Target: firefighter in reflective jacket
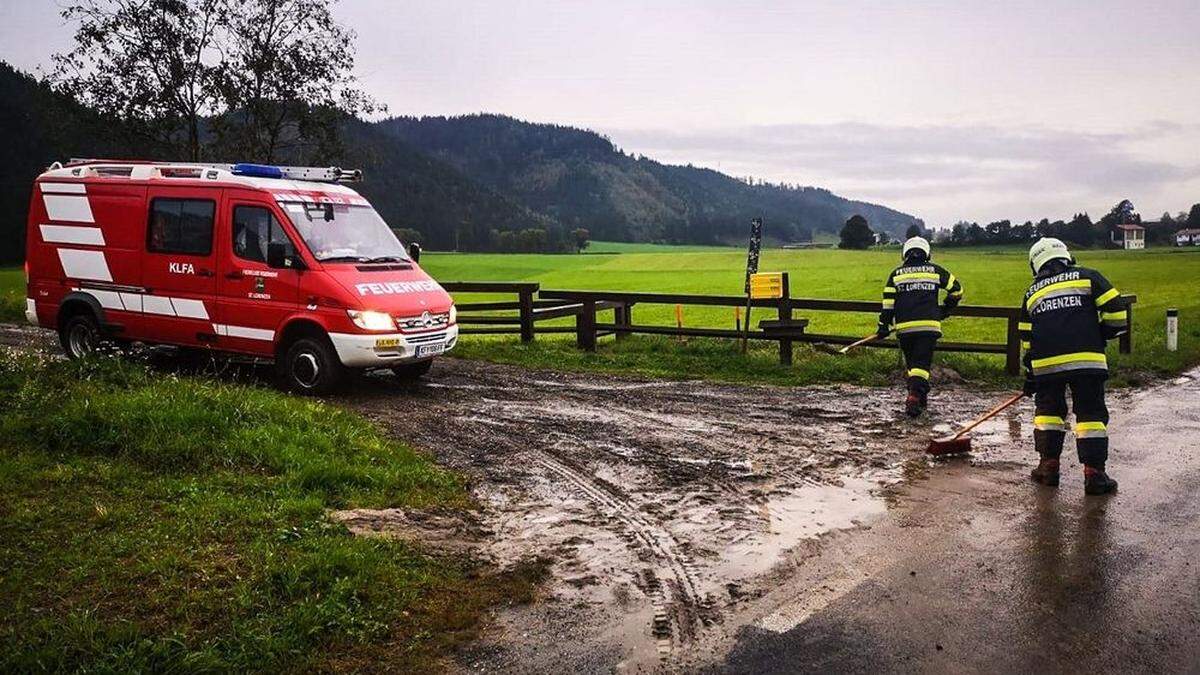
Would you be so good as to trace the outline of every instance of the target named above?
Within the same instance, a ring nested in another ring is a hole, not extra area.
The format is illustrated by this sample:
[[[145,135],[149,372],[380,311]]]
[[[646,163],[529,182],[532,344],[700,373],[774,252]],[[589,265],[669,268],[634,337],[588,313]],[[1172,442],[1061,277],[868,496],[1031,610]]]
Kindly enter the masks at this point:
[[[1019,328],[1026,372],[1025,394],[1035,397],[1034,445],[1040,456],[1039,464],[1030,474],[1035,482],[1051,486],[1059,485],[1060,458],[1066,433],[1067,402],[1066,391],[1070,388],[1075,417],[1074,429],[1079,460],[1084,466],[1085,492],[1091,496],[1116,491],[1117,483],[1105,474],[1108,450],[1107,425],[1109,416],[1105,403],[1104,387],[1107,374],[1105,342],[1127,331],[1127,310],[1119,292],[1097,271],[1078,266],[1063,242],[1052,238],[1042,238],[1030,248],[1029,261],[1036,278],[1023,299]]]
[[[941,322],[963,298],[962,286],[954,275],[930,260],[930,245],[923,237],[912,237],[905,242],[902,249],[903,263],[889,275],[883,290],[882,308],[877,329],[878,338],[885,337],[894,330],[904,355],[907,368],[907,396],[904,409],[908,415],[915,417],[925,411],[930,384],[930,371],[935,345],[941,334]],[[939,304],[939,293],[946,290],[945,304]]]

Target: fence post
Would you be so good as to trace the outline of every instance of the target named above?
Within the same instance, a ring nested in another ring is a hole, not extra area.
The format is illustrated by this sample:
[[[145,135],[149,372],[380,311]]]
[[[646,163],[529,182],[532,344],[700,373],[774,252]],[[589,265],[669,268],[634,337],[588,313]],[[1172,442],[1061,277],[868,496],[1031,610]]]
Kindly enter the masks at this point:
[[[1119,352],[1123,354],[1128,354],[1132,353],[1133,319],[1133,303],[1126,303],[1127,319],[1127,326],[1126,332],[1119,337]]]
[[[787,334],[792,317],[792,309],[791,304],[788,273],[784,272],[782,276],[782,294],[779,300],[778,317],[783,336]],[[779,349],[780,364],[790,366],[793,362],[793,340],[789,337],[780,337]]]
[[[614,307],[614,323],[619,327],[627,327],[632,325],[632,303],[623,303]],[[614,337],[618,340],[622,340],[628,337],[628,333],[623,331],[617,330]]]
[[[533,291],[527,288],[518,291],[519,301],[520,336],[522,342],[526,343],[534,341],[533,297]]]
[[[594,299],[581,301],[581,306],[576,317],[576,335],[578,348],[586,351],[595,352],[597,338],[596,333],[596,304]]]
[[[1010,375],[1019,375],[1021,371],[1021,351],[1019,333],[1019,316],[1014,313],[1009,316],[1007,322],[1006,353],[1006,373]]]

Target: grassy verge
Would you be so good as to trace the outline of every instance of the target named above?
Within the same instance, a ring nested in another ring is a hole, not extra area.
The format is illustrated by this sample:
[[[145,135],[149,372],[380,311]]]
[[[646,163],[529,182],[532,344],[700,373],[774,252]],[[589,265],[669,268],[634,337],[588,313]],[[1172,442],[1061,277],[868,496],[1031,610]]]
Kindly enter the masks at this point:
[[[0,321],[13,322],[24,321],[25,301],[25,283],[23,270],[19,268],[0,269]]]
[[[4,351],[0,365],[0,551],[0,671],[61,670],[137,671],[348,670],[416,671],[434,667],[445,650],[470,633],[486,607],[531,593],[532,571],[499,576],[467,560],[432,557],[404,542],[356,538],[324,516],[333,507],[463,507],[469,505],[461,480],[410,449],[384,438],[362,418],[316,403],[243,386],[149,374],[141,367],[113,360],[79,363],[43,361]]]

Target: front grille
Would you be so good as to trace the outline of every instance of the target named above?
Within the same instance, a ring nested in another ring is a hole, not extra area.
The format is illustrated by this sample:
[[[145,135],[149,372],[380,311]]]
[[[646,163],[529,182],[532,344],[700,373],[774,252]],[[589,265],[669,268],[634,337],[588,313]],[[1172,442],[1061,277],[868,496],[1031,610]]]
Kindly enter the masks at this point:
[[[441,342],[445,340],[447,334],[443,331],[438,332],[418,335],[405,338],[411,344],[424,344]]]
[[[397,326],[402,332],[441,329],[447,327],[449,323],[449,313],[430,313],[426,316],[425,314],[419,316],[401,317],[394,317]]]

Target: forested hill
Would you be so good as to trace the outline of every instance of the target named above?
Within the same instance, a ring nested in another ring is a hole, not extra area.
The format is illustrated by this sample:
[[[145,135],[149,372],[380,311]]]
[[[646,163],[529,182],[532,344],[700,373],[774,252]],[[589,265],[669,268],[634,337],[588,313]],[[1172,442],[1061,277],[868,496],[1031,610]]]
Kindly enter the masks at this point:
[[[594,239],[683,243],[742,242],[752,217],[765,217],[767,235],[782,241],[804,240],[812,230],[837,231],[851,214],[863,214],[873,227],[898,234],[916,219],[883,207],[849,201],[821,189],[748,184],[711,170],[669,165],[624,154],[596,133],[567,127],[527,123],[501,116],[478,115],[458,118],[395,118],[373,123],[351,119],[342,125],[344,150],[334,157],[296,158],[296,163],[334,164],[364,169],[365,180],[357,186],[393,228],[418,231],[404,234],[433,249],[563,251],[573,247],[572,229],[587,228]],[[180,159],[33,78],[0,61],[0,127],[6,134],[0,149],[0,207],[7,216],[0,221],[0,262],[20,261],[24,255],[25,220],[33,179],[52,162],[77,157]],[[220,157],[206,161],[255,161],[252,157]]]
[[[812,231],[837,232],[851,214],[862,214],[873,228],[901,235],[917,218],[885,207],[849,200],[818,188],[792,188],[766,184],[753,185],[709,169],[661,164],[651,159],[625,154],[597,133],[558,125],[528,123],[501,115],[473,115],[458,117],[396,117],[376,123],[381,130],[451,164],[470,177],[571,228],[584,227],[599,239],[701,243],[742,240],[749,219],[759,216],[766,218],[768,234],[784,240],[805,240]]]
[[[539,229],[547,231],[545,247],[551,250],[568,248],[568,233],[547,218],[469,178],[447,164],[381,132],[373,125],[353,120],[344,126],[346,153],[336,163],[364,169],[367,179],[357,187],[393,227],[420,230],[422,243],[433,248],[450,249],[458,242],[464,250],[488,250],[493,244],[492,231]],[[103,118],[33,78],[0,61],[0,129],[5,130],[5,141],[0,147],[0,207],[7,216],[0,221],[0,263],[23,259],[26,216],[33,180],[52,162],[76,157],[174,159],[128,131],[118,122]],[[211,161],[237,161],[248,158],[215,158]]]

